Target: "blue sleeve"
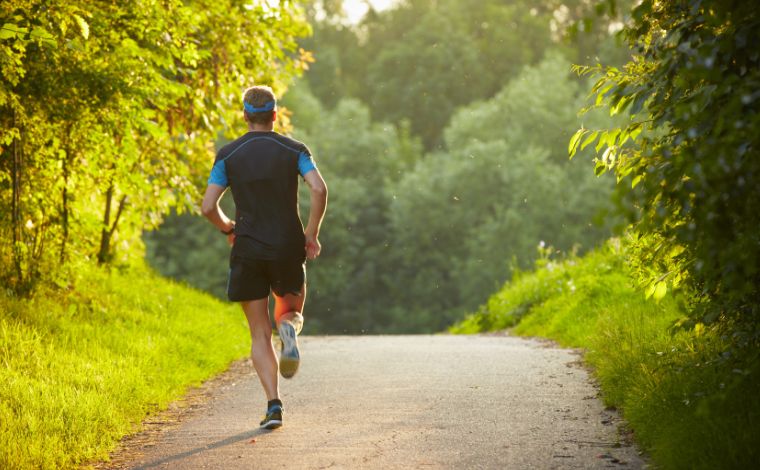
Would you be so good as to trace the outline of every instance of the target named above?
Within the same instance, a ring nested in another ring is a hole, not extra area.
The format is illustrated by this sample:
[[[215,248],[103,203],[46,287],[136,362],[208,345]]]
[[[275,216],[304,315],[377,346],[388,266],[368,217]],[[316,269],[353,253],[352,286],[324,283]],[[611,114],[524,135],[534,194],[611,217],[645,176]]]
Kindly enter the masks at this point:
[[[208,179],[208,184],[213,184],[218,185],[224,187],[228,187],[228,180],[226,172],[225,164],[225,160],[218,160],[214,165],[212,169],[211,173]]]
[[[316,166],[311,155],[305,152],[300,152],[298,160],[298,166],[299,172],[302,177],[311,171],[316,169]]]

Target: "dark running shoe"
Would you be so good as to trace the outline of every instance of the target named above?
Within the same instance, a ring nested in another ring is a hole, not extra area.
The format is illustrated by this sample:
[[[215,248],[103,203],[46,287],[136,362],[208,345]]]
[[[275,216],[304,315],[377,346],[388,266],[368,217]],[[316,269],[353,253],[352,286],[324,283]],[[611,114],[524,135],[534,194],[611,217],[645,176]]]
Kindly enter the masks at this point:
[[[272,430],[278,428],[282,425],[282,407],[279,405],[274,405],[268,408],[265,418],[260,422],[260,427],[266,429]]]
[[[300,360],[296,331],[294,326],[289,321],[282,321],[278,327],[278,333],[282,344],[279,363],[279,368],[281,375],[285,378],[290,378],[294,376],[299,366]]]

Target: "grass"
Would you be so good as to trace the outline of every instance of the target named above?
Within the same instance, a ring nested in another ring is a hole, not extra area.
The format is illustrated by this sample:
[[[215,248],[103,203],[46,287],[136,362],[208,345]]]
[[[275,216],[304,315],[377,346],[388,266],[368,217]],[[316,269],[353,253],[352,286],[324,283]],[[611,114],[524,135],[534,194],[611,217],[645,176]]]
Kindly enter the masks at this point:
[[[207,295],[162,278],[143,268],[132,268],[122,272],[85,267],[78,274],[73,287],[40,290],[30,299],[20,299],[0,292],[0,465],[2,469],[46,468],[73,468],[96,459],[104,459],[123,435],[137,431],[144,416],[165,408],[188,388],[225,369],[232,360],[244,356],[248,350],[247,327],[237,307],[220,302]]]
[[[701,324],[690,330],[669,328],[687,314],[671,295],[659,302],[648,300],[633,285],[620,250],[611,244],[582,258],[547,264],[533,273],[521,274],[490,298],[484,307],[450,329],[455,333],[473,333],[512,327],[516,335],[549,337],[564,346],[582,348],[600,384],[605,402],[619,409],[634,432],[636,441],[650,456],[656,467],[670,469],[755,468],[760,459],[760,358],[756,347],[741,347],[725,326],[707,327]]]

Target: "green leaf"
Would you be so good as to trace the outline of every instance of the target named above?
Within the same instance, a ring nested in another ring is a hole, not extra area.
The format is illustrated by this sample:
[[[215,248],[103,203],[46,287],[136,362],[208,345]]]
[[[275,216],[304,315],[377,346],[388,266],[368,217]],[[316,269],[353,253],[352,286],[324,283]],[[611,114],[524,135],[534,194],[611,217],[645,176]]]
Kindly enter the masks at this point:
[[[654,293],[657,283],[652,282],[654,283],[649,284],[644,293],[645,294],[645,298],[647,299],[651,298]]]
[[[630,137],[629,127],[627,127],[619,130],[619,132],[618,137],[617,135],[618,140],[617,144],[622,147]]]
[[[630,102],[632,97],[628,96],[624,96],[611,108],[610,115],[614,116],[624,111]]]
[[[578,143],[584,134],[589,131],[583,128],[581,128],[574,134],[570,140],[568,148],[568,153],[571,158],[574,156],[577,149]]]
[[[619,129],[614,129],[608,132],[605,143],[609,146],[615,146],[617,137],[621,134],[621,129],[617,128]]]
[[[0,30],[0,39],[7,39],[13,37],[21,37],[29,30],[26,28],[20,27],[12,23],[5,23]]]
[[[635,141],[638,136],[642,131],[643,127],[640,123],[636,125],[631,127],[630,132],[630,136],[631,140]]]
[[[614,85],[614,83],[609,83],[609,84],[601,89],[598,93],[595,101],[595,105],[598,106],[601,104],[604,99],[606,94]]]
[[[632,189],[636,187],[642,180],[643,179],[643,175],[636,175],[632,180],[631,187]]]
[[[88,23],[80,16],[75,14],[74,13],[73,17],[77,23],[80,29],[81,34],[84,39],[88,39],[89,37],[89,32],[90,32]]]
[[[581,150],[585,149],[588,145],[592,143],[598,136],[599,135],[599,131],[592,131],[588,136],[583,142],[580,147]]]
[[[652,295],[654,299],[658,301],[660,300],[666,295],[667,291],[667,286],[666,282],[662,281],[660,281],[655,284],[655,287]]]
[[[600,151],[604,146],[607,139],[608,131],[604,131],[600,137],[595,148],[595,150],[598,154]]]
[[[29,37],[36,40],[41,43],[53,46],[57,46],[56,38],[49,32],[43,28],[38,26],[33,29]]]
[[[630,112],[633,115],[638,115],[641,110],[646,100],[646,95],[642,93],[635,94],[635,97]]]

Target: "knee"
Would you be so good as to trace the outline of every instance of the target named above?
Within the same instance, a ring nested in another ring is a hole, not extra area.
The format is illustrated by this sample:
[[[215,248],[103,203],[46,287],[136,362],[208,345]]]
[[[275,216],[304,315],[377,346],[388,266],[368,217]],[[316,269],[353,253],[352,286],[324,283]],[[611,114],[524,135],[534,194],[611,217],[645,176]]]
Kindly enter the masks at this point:
[[[251,330],[251,338],[253,342],[271,341],[272,331],[271,327],[263,328],[255,328]]]

